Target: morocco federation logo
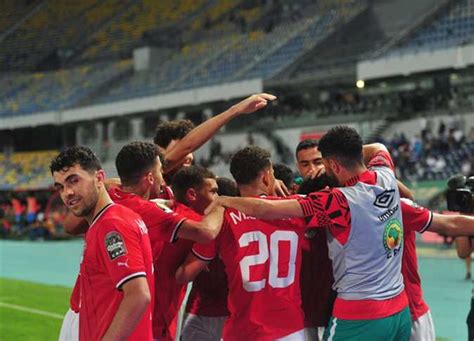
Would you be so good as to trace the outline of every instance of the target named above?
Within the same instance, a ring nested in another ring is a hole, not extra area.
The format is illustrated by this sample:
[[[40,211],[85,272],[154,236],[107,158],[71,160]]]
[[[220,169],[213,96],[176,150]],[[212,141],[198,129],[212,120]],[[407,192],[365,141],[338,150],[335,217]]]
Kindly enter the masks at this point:
[[[385,249],[389,254],[392,250],[396,253],[400,248],[401,244],[403,240],[403,229],[401,224],[398,220],[394,219],[389,221],[386,226],[384,230],[383,240]]]

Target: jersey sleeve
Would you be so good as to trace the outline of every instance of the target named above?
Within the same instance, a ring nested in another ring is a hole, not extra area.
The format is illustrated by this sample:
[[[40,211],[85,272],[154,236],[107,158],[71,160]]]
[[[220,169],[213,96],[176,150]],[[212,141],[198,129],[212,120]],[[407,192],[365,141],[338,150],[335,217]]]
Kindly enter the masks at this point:
[[[174,243],[178,240],[177,233],[181,225],[187,218],[155,202],[150,201],[146,203],[146,208],[141,216],[147,223],[150,239],[152,246],[156,241]]]
[[[386,151],[378,151],[372,158],[369,162],[367,166],[367,168],[378,167],[387,167],[393,171],[395,168],[394,163],[390,154]]]
[[[142,276],[146,276],[146,271],[143,252],[141,245],[143,237],[137,222],[131,220],[126,222],[121,220],[115,220],[101,227],[97,234],[98,242],[99,255],[116,288],[120,290],[124,283],[134,278]]]
[[[217,256],[216,241],[215,243],[215,240],[208,243],[204,244],[197,243],[193,245],[192,252],[196,257],[202,260],[206,261],[210,261],[216,258]]]
[[[350,227],[351,220],[349,206],[347,200],[340,190],[334,189],[330,190],[328,189],[309,194],[307,197],[299,198],[298,201],[304,213],[306,223],[306,227],[332,227],[341,228]]]
[[[400,199],[402,212],[404,229],[408,230],[412,230],[421,233],[425,232],[430,226],[433,218],[432,212],[426,208],[425,208],[406,198]]]

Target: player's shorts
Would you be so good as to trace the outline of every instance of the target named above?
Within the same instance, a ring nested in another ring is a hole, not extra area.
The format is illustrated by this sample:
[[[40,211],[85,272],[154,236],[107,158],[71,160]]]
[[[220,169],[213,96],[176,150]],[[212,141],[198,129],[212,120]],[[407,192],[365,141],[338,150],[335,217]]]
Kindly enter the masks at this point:
[[[59,337],[59,341],[79,341],[79,314],[69,309],[66,313],[62,324]]]
[[[407,307],[398,313],[385,318],[370,320],[345,320],[332,317],[325,331],[324,340],[330,341],[345,340],[358,340],[363,341],[367,340],[376,341],[402,341],[410,339],[411,329],[412,323],[409,308]]]
[[[435,333],[434,326],[431,315],[430,310],[416,320],[412,322],[412,328],[411,332],[410,341],[435,341]]]
[[[191,313],[187,313],[184,318],[183,322],[183,326],[181,332],[181,340],[184,341],[208,341],[222,340],[222,333],[224,324],[228,316],[218,317],[211,317],[196,315]]]

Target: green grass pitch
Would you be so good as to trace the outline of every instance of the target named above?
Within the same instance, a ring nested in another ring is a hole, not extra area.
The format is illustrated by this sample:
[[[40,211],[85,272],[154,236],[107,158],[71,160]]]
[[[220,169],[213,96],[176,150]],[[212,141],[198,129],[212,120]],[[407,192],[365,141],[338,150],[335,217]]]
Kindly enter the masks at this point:
[[[13,340],[57,340],[58,338],[62,320],[59,316],[63,316],[68,309],[70,293],[72,289],[60,286],[46,285],[23,281],[0,278],[0,338],[2,341]],[[41,313],[19,310],[23,308],[34,311],[37,310]],[[43,316],[41,312],[50,313],[55,316]]]
[[[19,340],[30,340],[34,341],[43,340],[58,340],[59,333],[63,317],[69,306],[69,300],[72,288],[69,288],[61,286],[47,285],[24,281],[0,278],[0,341]],[[437,337],[435,341],[450,341],[449,339]],[[53,314],[55,317],[42,315],[40,313]],[[22,310],[23,309],[39,311],[41,313]],[[5,305],[14,305],[14,308]]]

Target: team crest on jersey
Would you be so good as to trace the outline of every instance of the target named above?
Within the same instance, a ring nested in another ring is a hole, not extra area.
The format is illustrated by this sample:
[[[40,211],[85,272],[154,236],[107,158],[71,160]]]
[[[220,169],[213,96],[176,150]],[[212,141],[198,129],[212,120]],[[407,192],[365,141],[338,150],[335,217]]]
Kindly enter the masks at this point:
[[[401,250],[401,246],[403,241],[403,229],[401,223],[396,219],[394,219],[389,221],[385,227],[384,231],[383,238],[384,247],[386,251],[387,258],[394,256]]]
[[[117,232],[113,231],[114,232],[109,232],[105,237],[105,244],[110,260],[113,260],[123,255],[127,254],[127,250],[125,244],[121,235]]]

